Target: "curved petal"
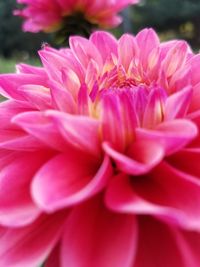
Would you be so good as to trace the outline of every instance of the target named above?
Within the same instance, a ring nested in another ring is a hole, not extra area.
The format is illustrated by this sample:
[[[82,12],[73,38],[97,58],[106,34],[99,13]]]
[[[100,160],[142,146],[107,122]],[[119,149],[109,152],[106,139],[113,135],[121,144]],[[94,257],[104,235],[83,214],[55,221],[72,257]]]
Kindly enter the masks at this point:
[[[99,130],[99,123],[97,120],[84,116],[79,116],[77,115],[75,116],[61,112],[51,110],[46,112],[47,117],[52,118],[63,136],[66,140],[66,142],[74,146],[75,147],[85,151],[94,155],[98,157],[101,153],[100,151]]]
[[[147,175],[135,177],[130,177],[124,174],[119,174],[111,180],[107,189],[105,197],[106,205],[111,209],[118,212],[134,214],[141,214],[152,215],[165,221],[176,224],[182,228],[200,230],[200,214],[199,210],[200,200],[200,184],[198,180],[197,181],[192,177],[178,171],[166,164],[162,163],[159,167],[155,168],[152,172]]]
[[[40,85],[27,84],[19,87],[19,89],[18,89],[21,94],[30,105],[31,106],[34,108],[41,110],[43,110],[51,108],[51,97],[49,89],[45,87]]]
[[[33,202],[31,198],[30,191],[30,186],[31,180],[37,170],[49,159],[50,155],[41,151],[35,153],[23,153],[23,155],[19,155],[14,159],[0,171],[0,223],[3,225],[15,227],[25,225],[35,220],[41,212],[37,206]]]
[[[99,198],[93,198],[93,199],[75,208],[69,216],[65,226],[65,231],[63,239],[61,254],[62,258],[62,266],[65,267],[69,266],[78,267],[80,266],[85,267],[91,266],[100,267],[130,267],[134,259],[137,241],[137,225],[135,217],[131,215],[124,215],[113,213],[106,209]]]
[[[68,147],[65,141],[62,137],[62,136],[56,128],[55,130],[55,126],[51,119],[46,116],[44,112],[34,111],[30,112],[26,112],[22,114],[17,115],[13,117],[12,122],[19,126],[31,135],[39,140],[51,148],[61,151],[68,149]]]
[[[188,110],[192,97],[193,92],[192,87],[189,86],[177,92],[168,97],[165,104],[165,109],[164,120],[171,120],[175,118],[184,117]]]
[[[25,100],[22,93],[18,90],[20,86],[28,84],[40,85],[44,86],[47,85],[46,78],[46,76],[39,75],[33,74],[24,74],[22,72],[19,76],[19,74],[1,74],[0,77],[0,91],[2,95],[9,98],[18,100],[23,101]]]
[[[187,229],[191,229],[200,230],[200,208],[199,210],[200,202],[200,183],[194,181],[196,180],[186,174],[179,171],[172,167],[168,164],[163,162],[156,168],[147,176],[141,177],[141,179],[132,179],[132,185],[136,193],[143,199],[155,205],[156,205],[173,209],[171,215],[173,216],[175,215],[177,219],[177,223],[182,227]]]
[[[194,123],[188,120],[182,119],[178,119],[171,121],[167,121],[160,124],[153,130],[138,128],[136,130],[136,139],[152,142],[150,141],[155,142],[161,145],[165,151],[166,154],[169,155],[174,153],[184,147],[189,143],[196,137],[198,133],[198,129]]]
[[[23,132],[23,131],[16,130],[11,128],[12,129],[0,129],[0,148],[12,150],[25,151],[34,151],[40,149],[42,149],[46,147],[46,145],[36,138],[35,137]]]
[[[34,178],[32,186],[32,194],[35,201],[39,207],[48,212],[52,212],[58,209],[72,205],[80,202],[90,197],[100,191],[105,185],[107,181],[112,175],[112,169],[111,164],[109,159],[106,155],[102,164],[99,169],[98,164],[93,161],[93,159],[84,154],[72,150],[67,154],[61,154],[55,157],[42,167],[39,171]],[[56,180],[55,177],[55,172],[56,174]]]
[[[143,174],[148,172],[160,162],[163,158],[164,152],[161,146],[158,144],[151,142],[141,141],[139,141],[132,145],[128,152],[128,155],[123,154],[113,149],[111,145],[110,144],[105,142],[103,143],[103,147],[106,153],[115,160],[116,163],[118,168],[126,173],[130,174],[135,175]]]
[[[56,244],[60,236],[64,223],[66,219],[66,213],[59,213],[51,216],[47,215],[43,215],[39,218],[33,223],[25,227],[16,229],[0,227],[0,266],[17,267],[27,267],[40,266],[44,261]]]

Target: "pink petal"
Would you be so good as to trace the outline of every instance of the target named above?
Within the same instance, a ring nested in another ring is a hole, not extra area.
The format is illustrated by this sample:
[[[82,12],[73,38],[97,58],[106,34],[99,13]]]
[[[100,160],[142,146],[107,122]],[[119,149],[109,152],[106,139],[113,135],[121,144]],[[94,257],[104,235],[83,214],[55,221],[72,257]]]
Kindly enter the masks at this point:
[[[15,129],[17,128],[18,130],[18,127],[14,127],[14,126],[11,122],[12,117],[20,113],[21,113],[33,110],[31,109],[33,108],[27,107],[24,103],[13,101],[15,100],[7,100],[0,103],[0,119],[1,123],[0,125],[0,129]]]
[[[168,155],[174,153],[184,147],[188,144],[197,136],[198,132],[197,128],[195,124],[188,120],[182,119],[175,119],[177,120],[167,121],[162,123],[158,125],[155,129],[156,130],[151,130],[139,128],[136,129],[136,137],[138,140],[142,140],[152,142],[156,142],[160,144],[163,148],[164,149],[166,154]]]
[[[117,55],[117,40],[110,34],[106,32],[96,31],[90,36],[90,40],[96,47],[99,51],[102,56],[104,63],[108,57],[110,57],[111,54]]]
[[[84,68],[87,68],[87,66],[90,60],[93,59],[98,65],[102,67],[103,64],[101,55],[100,54],[100,53],[94,44],[90,41],[82,37],[75,36],[77,37],[70,37],[69,44],[70,42],[70,47],[80,62]]]
[[[134,189],[134,185],[132,181],[135,179],[143,180],[144,179],[148,179],[148,176],[130,177],[125,174],[118,174],[111,180],[107,188],[105,198],[106,206],[115,212],[142,215],[151,215],[166,221],[172,223],[180,224],[180,220],[181,216],[174,208],[160,205],[156,203],[150,201],[136,192]],[[151,190],[151,187],[148,189]]]
[[[48,255],[48,258],[45,264],[45,267],[56,267],[60,266],[60,242],[54,249],[51,253],[49,257]]]
[[[32,194],[36,203],[44,210],[51,212],[61,208],[75,204],[80,202],[90,197],[100,191],[105,185],[107,181],[112,175],[112,169],[111,164],[109,158],[105,156],[104,160],[100,168],[97,163],[94,162],[92,158],[88,158],[85,154],[71,150],[69,154],[61,154],[55,157],[42,167],[39,171],[34,178],[32,186]],[[54,178],[56,172],[56,180]]]
[[[75,101],[71,93],[58,83],[54,82],[56,81],[51,81],[49,85],[51,91],[52,101],[56,109],[60,110],[61,111],[74,114],[77,110]]]
[[[167,120],[171,120],[176,118],[180,118],[184,117],[188,110],[192,97],[192,95],[193,91],[191,87],[186,87],[180,91],[173,94],[167,98],[165,108],[165,112],[164,119]]]
[[[41,142],[33,136],[27,134],[22,131],[11,129],[6,130],[2,129],[1,131],[0,129],[0,148],[12,150],[25,151],[34,151],[40,149],[44,149],[46,146]]]
[[[136,39],[137,44],[140,49],[140,59],[143,66],[143,68],[147,68],[147,59],[149,56],[152,50],[159,46],[159,40],[157,35],[154,30],[150,29],[144,29],[137,34]]]
[[[113,149],[111,145],[110,144],[105,142],[103,143],[103,147],[105,151],[109,156],[113,158],[117,165],[118,169],[125,172],[126,173],[134,175],[138,175],[143,174],[148,172],[154,167],[162,160],[163,156],[163,151],[162,147],[158,144],[151,142],[139,141],[132,145],[128,155],[123,154]]]
[[[187,54],[188,46],[186,42],[178,42],[174,45],[173,45],[162,62],[162,71],[163,69],[166,76],[166,77],[170,77],[180,68],[185,64]]]
[[[139,52],[139,47],[138,49],[137,43],[135,39],[132,35],[128,34],[125,34],[119,39],[118,48],[119,61],[123,66],[126,71],[127,71],[132,60],[137,57]]]
[[[96,156],[99,157],[101,152],[100,151],[99,128],[99,122],[95,119],[84,116],[77,116],[79,115],[74,116],[66,113],[55,111],[51,110],[53,111],[47,111],[46,114],[50,119],[53,119],[56,125],[63,136],[66,140],[66,142],[70,144],[79,149],[83,150]]]
[[[177,170],[166,163],[162,163],[156,168],[147,176],[145,176],[140,179],[132,179],[132,185],[136,193],[137,194],[146,201],[158,206],[170,208],[172,209],[171,215],[176,217],[176,223],[182,227],[188,229],[200,229],[200,212],[199,208],[200,202],[200,183],[193,178],[184,173]]]
[[[67,220],[64,237],[62,245],[62,266],[85,267],[91,266],[100,267],[130,267],[133,261],[135,255],[137,240],[137,228],[136,221],[134,216],[124,215],[113,213],[105,209],[100,199],[95,199],[95,198],[74,209]]]
[[[122,150],[125,144],[124,143],[124,130],[125,130],[122,123],[122,115],[120,102],[118,97],[108,93],[107,95],[105,92],[105,95],[102,95],[102,111],[101,118],[102,130],[103,140],[112,143],[113,147],[119,150]],[[119,125],[121,125],[121,129],[119,129]]]
[[[198,267],[200,260],[200,256],[199,252],[200,246],[200,237],[199,232],[191,231],[184,231],[181,233],[182,235],[179,239],[179,244],[182,250],[183,250],[183,255],[184,253],[186,261],[187,263],[187,259],[190,259],[187,266],[196,267]]]
[[[46,71],[41,67],[37,67],[21,63],[21,64],[16,65],[17,72],[19,73],[30,74],[34,74],[44,76],[46,76],[47,79]]]
[[[48,74],[49,78],[57,82],[62,82],[62,70],[65,69],[70,69],[75,73],[77,73],[78,78],[79,76],[80,81],[83,81],[83,70],[80,64],[72,54],[72,52],[68,50],[62,53],[61,52],[51,48],[46,47],[46,48],[40,51],[39,54],[43,64]]]
[[[62,137],[61,135],[55,127],[55,126],[51,119],[50,119],[46,116],[44,112],[40,112],[36,111],[34,112],[26,112],[13,117],[12,122],[19,126],[31,135],[39,140],[51,148],[61,151],[68,149],[68,147],[65,141]]]
[[[162,122],[164,114],[164,110],[165,104],[167,98],[166,93],[163,89],[154,89],[149,93],[147,103],[144,112],[143,119],[143,123],[142,123],[144,128],[153,128],[157,126],[158,124]]]
[[[59,213],[51,216],[43,215],[30,225],[22,228],[13,229],[0,227],[1,244],[0,249],[0,266],[20,267],[25,266],[27,267],[40,266],[44,261],[54,247],[60,237],[61,232],[63,228],[63,224],[66,218],[66,213]]]
[[[49,109],[51,106],[51,97],[49,89],[43,86],[38,85],[34,85],[28,84],[30,85],[24,85],[19,87],[19,90],[24,98],[29,102],[30,106],[34,106],[32,107],[41,110]]]
[[[28,84],[41,85],[45,86],[47,82],[46,83],[46,79],[45,75],[44,77],[39,75],[31,74],[1,74],[0,77],[0,91],[3,96],[13,99],[20,100],[24,101],[24,98],[22,94],[18,89],[20,86]]]
[[[178,169],[182,172],[186,173],[193,176],[200,181],[200,163],[199,165],[200,159],[200,149],[185,149],[183,150],[178,152],[168,158],[168,162],[177,169]]]
[[[163,267],[196,267],[199,265],[194,263],[193,258],[191,257],[189,249],[180,250],[183,248],[183,240],[178,240],[179,236],[178,230],[169,225],[166,225],[156,220],[149,217],[141,217],[139,221],[139,238],[136,261],[133,266],[136,267],[156,267],[154,266]]]
[[[30,194],[30,183],[36,171],[43,165],[45,161],[49,159],[50,155],[42,151],[38,151],[40,152],[28,154],[28,153],[19,156],[2,169],[0,173],[0,223],[4,225],[11,226],[21,226],[29,223],[35,220],[41,212],[35,205],[32,200]]]
[[[200,83],[196,84],[198,85],[193,86],[193,92],[192,97],[189,108],[189,112],[187,113],[193,113],[191,112],[199,111],[200,109]]]

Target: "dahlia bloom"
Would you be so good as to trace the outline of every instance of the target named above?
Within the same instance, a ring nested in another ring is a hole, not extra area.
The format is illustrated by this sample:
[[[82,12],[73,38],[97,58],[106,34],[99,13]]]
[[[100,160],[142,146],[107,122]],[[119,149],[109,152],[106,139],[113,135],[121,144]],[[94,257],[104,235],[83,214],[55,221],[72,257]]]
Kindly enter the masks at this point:
[[[121,23],[121,17],[117,13],[121,11],[129,5],[137,3],[140,0],[92,0],[94,1],[88,0],[16,0],[20,4],[24,4],[27,6],[22,10],[17,10],[13,14],[22,16],[25,20],[23,27],[24,31],[35,32],[43,31],[50,32],[56,31],[64,26],[70,28],[73,26],[74,20],[78,20],[79,26],[83,26],[85,20],[86,24],[85,27],[94,27],[95,25],[99,26],[103,28],[111,28],[116,26]],[[70,18],[70,21],[67,19]]]
[[[185,41],[172,41],[161,44],[156,34],[152,29],[146,29],[134,36],[126,34],[117,40],[107,32],[94,32],[89,39],[77,36],[70,39],[70,48],[58,50],[48,47],[39,52],[43,67],[34,67],[22,64],[17,66],[17,74],[4,74],[0,76],[0,92],[9,99],[0,104],[0,167],[0,266],[13,267],[35,267],[44,262],[46,267],[199,267],[200,257],[200,137],[199,133],[200,121],[200,55],[194,55]]]

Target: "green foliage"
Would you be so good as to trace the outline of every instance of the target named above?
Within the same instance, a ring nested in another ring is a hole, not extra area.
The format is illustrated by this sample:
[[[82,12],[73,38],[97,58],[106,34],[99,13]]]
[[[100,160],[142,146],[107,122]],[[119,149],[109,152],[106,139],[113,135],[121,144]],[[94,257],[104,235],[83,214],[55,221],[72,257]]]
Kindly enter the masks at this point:
[[[16,58],[11,58],[7,59],[9,58],[0,57],[0,74],[3,73],[10,73],[15,72],[15,66],[23,61],[23,63],[34,65],[36,66],[40,66],[41,64],[39,60],[40,59],[32,58],[24,59],[20,60]]]

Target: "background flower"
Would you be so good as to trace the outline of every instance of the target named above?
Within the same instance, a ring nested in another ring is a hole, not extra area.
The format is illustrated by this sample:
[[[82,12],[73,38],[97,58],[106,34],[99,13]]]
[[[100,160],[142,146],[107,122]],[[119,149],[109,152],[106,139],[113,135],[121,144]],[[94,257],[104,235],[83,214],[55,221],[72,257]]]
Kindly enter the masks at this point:
[[[186,43],[182,41],[173,41],[161,44],[155,32],[150,29],[144,29],[136,37],[126,34],[117,41],[112,35],[105,32],[94,32],[88,40],[78,36],[70,38],[70,48],[58,50],[47,47],[39,52],[43,67],[39,68],[22,64],[17,66],[17,74],[5,74],[0,76],[0,84],[1,92],[8,100],[0,104],[0,155],[1,159],[0,186],[0,266],[37,266],[46,259],[46,266],[94,267],[153,267],[157,266],[198,267],[199,263],[200,235],[200,196],[199,139],[200,107],[199,94],[200,78],[198,74],[200,55],[194,55]]]
[[[34,1],[26,0],[18,0],[18,3],[26,5],[24,9],[20,10],[16,10],[14,13],[21,16],[25,19],[23,26],[23,31],[36,32],[43,31],[47,32],[51,32],[58,31],[58,37],[63,36],[69,36],[74,33],[83,35],[88,36],[93,29],[98,27],[105,28],[111,28],[116,26],[121,23],[121,17],[117,14],[129,5],[134,4],[138,2],[138,0],[105,0],[101,1],[95,0],[96,1],[84,0],[32,0]]]

